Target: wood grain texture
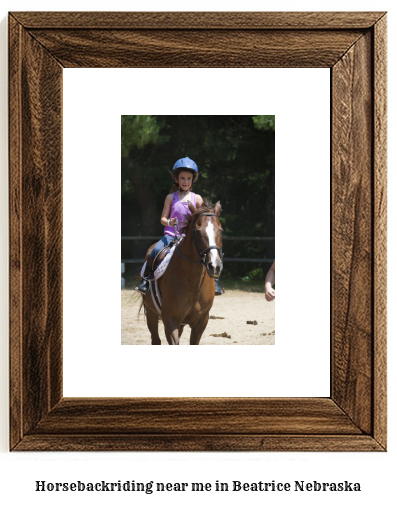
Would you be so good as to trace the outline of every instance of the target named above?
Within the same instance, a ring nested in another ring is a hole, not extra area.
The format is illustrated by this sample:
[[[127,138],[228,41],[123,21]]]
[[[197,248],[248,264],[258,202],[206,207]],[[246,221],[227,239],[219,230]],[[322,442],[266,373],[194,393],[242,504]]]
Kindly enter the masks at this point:
[[[374,26],[374,44],[375,48],[374,57],[374,221],[373,225],[374,241],[374,271],[373,275],[374,285],[374,388],[375,395],[374,404],[374,437],[382,446],[386,447],[387,435],[386,413],[387,409],[387,399],[385,386],[387,382],[387,360],[386,356],[387,346],[386,340],[387,332],[387,240],[387,22],[386,17],[382,17]]]
[[[21,71],[21,51],[22,27],[10,17],[9,24],[9,111],[9,212],[10,219],[9,226],[10,301],[9,331],[10,335],[10,441],[11,449],[23,436],[23,420],[22,411],[23,407],[22,392],[23,373],[22,368],[22,349],[23,345],[22,334],[22,235],[21,168],[22,163],[21,156],[21,99],[19,91]]]
[[[370,436],[310,435],[281,435],[266,436],[262,431],[260,435],[174,435],[119,435],[115,433],[111,435],[92,436],[91,434],[72,435],[68,434],[60,435],[27,435],[15,449],[17,451],[69,451],[73,452],[106,451],[142,451],[175,452],[179,451],[192,452],[308,452],[316,451],[321,452],[360,452],[379,451],[383,450],[375,440]]]
[[[13,12],[12,15],[26,28],[64,29],[77,28],[85,30],[94,28],[133,29],[199,29],[203,30],[226,29],[236,29],[240,30],[251,29],[281,30],[322,29],[332,30],[349,29],[359,30],[371,28],[384,14],[383,12],[239,12]]]
[[[332,144],[333,148],[332,173],[332,312],[333,366],[332,398],[369,434],[372,429],[372,357],[373,339],[372,314],[373,310],[372,289],[372,265],[373,261],[372,242],[372,100],[371,33],[366,33],[333,68],[332,77],[333,110],[332,119]]]
[[[10,448],[23,451],[45,450],[278,451],[383,451],[386,447],[386,239],[386,59],[385,16],[381,13],[239,13],[233,14],[159,13],[89,13],[15,13],[10,15],[10,254]],[[144,399],[62,399],[62,67],[150,66],[169,67],[182,66],[243,66],[329,66],[332,70],[332,289],[331,328],[332,359],[331,398],[235,399]],[[188,30],[172,29],[183,20],[189,24]]]
[[[223,399],[196,398],[88,399],[72,399],[63,399],[35,428],[33,434],[77,434],[88,433],[92,435],[102,435],[115,433],[119,435],[150,434],[167,435],[188,434],[195,435],[216,434],[239,435],[262,434],[265,427],[265,433],[269,435],[290,434],[309,435],[313,433],[317,435],[336,434],[362,434],[362,432],[340,408],[331,400],[325,398],[315,399],[308,398],[274,399],[227,398]]]
[[[212,68],[227,67],[259,68],[264,67],[331,67],[362,35],[362,31],[294,31],[216,30],[212,31],[194,30],[137,30],[30,30],[31,34],[65,67],[148,67],[176,67],[208,67]]]
[[[11,383],[11,420],[21,418],[23,434],[27,434],[62,396],[62,151],[62,68],[27,32],[10,23],[10,47],[18,46],[21,57],[12,66],[12,78],[16,81],[10,89],[11,120],[10,133],[10,164],[12,175],[10,180],[11,210],[13,214],[16,206],[20,211],[19,223],[17,213],[11,223],[11,267],[13,284],[18,284],[18,290],[12,293],[14,303],[11,312],[11,357],[19,353],[19,365],[14,358],[12,367],[17,369],[16,374],[19,384]]]

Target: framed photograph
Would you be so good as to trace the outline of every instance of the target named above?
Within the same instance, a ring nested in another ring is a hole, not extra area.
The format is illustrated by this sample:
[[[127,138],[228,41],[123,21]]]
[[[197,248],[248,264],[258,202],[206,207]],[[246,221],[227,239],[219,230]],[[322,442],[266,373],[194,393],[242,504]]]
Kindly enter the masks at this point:
[[[10,450],[101,451],[386,451],[386,18],[386,13],[114,13],[21,12],[9,14],[10,183]],[[331,69],[331,309],[330,397],[287,398],[247,397],[212,398],[208,397],[70,398],[63,397],[63,148],[63,68],[118,68],[136,68],[259,68],[317,67]]]
[[[121,344],[126,345],[152,345],[151,330],[154,344],[168,344],[159,317],[164,310],[163,323],[177,307],[179,321],[189,320],[178,337],[177,344],[189,344],[191,336],[193,344],[212,345],[273,345],[275,341],[275,308],[272,283],[268,282],[269,304],[265,304],[265,276],[272,277],[275,251],[275,115],[160,114],[156,115],[121,115],[121,122],[121,260],[125,268],[124,289],[121,293]],[[183,73],[175,73],[166,92],[173,104],[180,101],[188,111],[188,103],[178,83],[186,83],[188,95],[198,102],[202,96],[207,97],[198,69],[189,69],[189,76],[182,68]],[[210,76],[212,95],[219,97],[211,68],[206,70],[207,81]],[[191,213],[189,202],[199,210],[187,230],[183,228]],[[198,314],[202,312],[204,300],[206,304],[203,321],[196,324]],[[152,253],[143,269],[146,252],[155,243]],[[161,262],[161,251],[170,244],[169,249]],[[196,314],[191,310],[197,299],[199,303]],[[171,370],[177,371],[180,358],[175,358],[177,362]],[[220,215],[214,214],[217,201]],[[218,80],[222,87],[225,80]],[[158,262],[159,268],[151,269]],[[142,284],[141,293],[136,290]],[[233,104],[233,96],[228,99]]]

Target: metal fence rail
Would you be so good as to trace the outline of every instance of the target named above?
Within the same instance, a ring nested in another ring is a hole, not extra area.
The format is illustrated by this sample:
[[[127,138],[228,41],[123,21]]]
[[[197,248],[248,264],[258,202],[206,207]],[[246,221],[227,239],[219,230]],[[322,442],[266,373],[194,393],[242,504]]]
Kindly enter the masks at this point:
[[[266,263],[271,263],[275,260],[273,259],[264,259],[242,258],[223,258],[224,263],[225,262],[245,262]],[[139,263],[143,264],[144,260],[145,259],[121,259],[121,262],[124,263],[128,264],[135,263]]]
[[[276,239],[273,237],[246,237],[248,236],[241,237],[227,236],[223,236],[222,239],[225,240],[248,241],[273,241]],[[163,237],[161,236],[123,236],[122,235],[121,240],[159,240]]]
[[[223,240],[246,241],[275,241],[275,237],[247,237],[223,236]],[[224,258],[223,261],[228,262],[243,262],[266,263],[272,263],[275,259],[266,259],[244,258]],[[122,236],[120,240],[160,240],[162,236]],[[121,262],[129,264],[134,263],[142,264],[144,261],[144,259],[122,259]]]

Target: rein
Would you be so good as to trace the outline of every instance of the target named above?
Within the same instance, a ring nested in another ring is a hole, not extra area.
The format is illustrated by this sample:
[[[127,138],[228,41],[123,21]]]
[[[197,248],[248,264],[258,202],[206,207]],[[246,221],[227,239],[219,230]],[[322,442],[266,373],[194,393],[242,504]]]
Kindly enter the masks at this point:
[[[177,244],[176,249],[177,253],[182,257],[194,263],[201,264],[205,266],[208,270],[208,262],[205,261],[205,256],[210,250],[215,249],[219,251],[221,259],[222,261],[223,256],[222,249],[215,245],[210,245],[202,251],[199,248],[196,242],[195,227],[195,223],[200,217],[205,216],[217,216],[216,213],[207,212],[199,214],[194,220],[192,229],[194,245],[198,254],[200,258],[200,261],[195,260],[182,254],[179,249],[179,244]]]

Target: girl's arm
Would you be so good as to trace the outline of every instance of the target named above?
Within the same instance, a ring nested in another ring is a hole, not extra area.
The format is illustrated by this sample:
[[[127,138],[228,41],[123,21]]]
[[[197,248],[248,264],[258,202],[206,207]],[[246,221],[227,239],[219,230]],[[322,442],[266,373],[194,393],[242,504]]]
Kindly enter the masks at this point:
[[[272,265],[267,274],[265,281],[265,297],[267,301],[271,301],[275,299],[275,290],[271,287],[274,285],[275,281],[275,260]]]
[[[203,204],[203,200],[201,196],[197,194],[196,195],[196,204],[197,208],[201,207]]]
[[[167,225],[173,226],[176,224],[175,219],[169,217],[172,203],[173,194],[169,194],[166,198],[164,203],[164,207],[162,213],[161,219],[160,221],[163,226],[169,226]],[[169,219],[169,224],[168,222]]]

